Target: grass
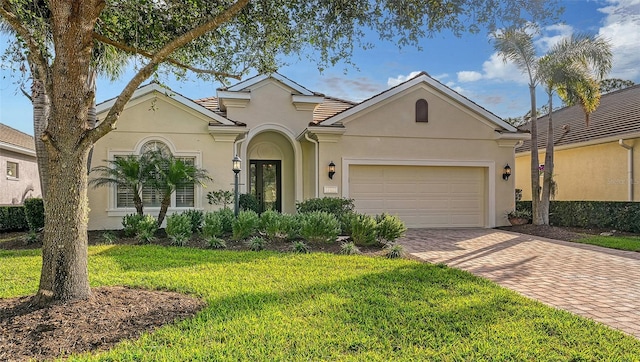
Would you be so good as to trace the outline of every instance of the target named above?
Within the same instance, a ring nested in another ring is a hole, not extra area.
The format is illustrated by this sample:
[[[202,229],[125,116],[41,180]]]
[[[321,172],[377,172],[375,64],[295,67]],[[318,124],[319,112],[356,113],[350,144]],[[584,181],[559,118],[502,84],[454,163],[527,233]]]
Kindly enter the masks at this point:
[[[640,252],[640,237],[634,236],[609,236],[591,235],[583,238],[577,239],[574,241],[581,243],[595,245],[608,248],[630,251]]]
[[[89,247],[91,286],[124,285],[152,289],[169,289],[198,296],[207,302],[207,307],[192,319],[166,326],[135,341],[125,341],[110,351],[90,355],[72,356],[71,361],[97,360],[110,361],[268,361],[318,360],[355,361],[515,361],[561,360],[566,361],[635,361],[640,355],[640,341],[586,319],[548,307],[463,271],[407,260],[324,254],[281,254],[269,252],[232,252],[146,245],[140,246],[104,245]],[[0,297],[5,298],[32,294],[36,291],[40,265],[40,250],[0,251]]]

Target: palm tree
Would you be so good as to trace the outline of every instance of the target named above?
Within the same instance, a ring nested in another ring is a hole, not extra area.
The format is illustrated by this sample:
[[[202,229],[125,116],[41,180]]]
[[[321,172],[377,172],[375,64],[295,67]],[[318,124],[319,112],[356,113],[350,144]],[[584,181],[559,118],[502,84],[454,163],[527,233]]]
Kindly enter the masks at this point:
[[[512,28],[500,32],[494,33],[494,47],[503,58],[504,62],[513,61],[520,70],[528,75],[528,83],[530,96],[531,108],[530,112],[531,116],[531,177],[532,203],[532,211],[533,223],[537,225],[543,224],[543,220],[539,205],[540,203],[540,185],[538,176],[539,158],[539,154],[537,148],[537,117],[536,96],[535,91],[538,83],[537,72],[537,58],[532,36],[526,31],[529,29],[516,29]]]
[[[100,174],[100,176],[89,181],[89,185],[95,187],[114,185],[119,188],[132,191],[133,197],[133,201],[138,215],[143,215],[143,203],[141,197],[142,189],[151,183],[150,177],[155,169],[155,167],[146,156],[128,155],[123,157],[118,157],[113,160],[107,161],[108,165],[95,167],[90,171]]]
[[[180,187],[190,185],[197,183],[204,185],[203,181],[212,179],[207,174],[206,170],[198,168],[190,163],[182,159],[169,154],[162,153],[161,151],[151,151],[147,153],[154,168],[153,176],[150,182],[152,188],[160,192],[162,199],[157,221],[159,227],[162,223],[171,203],[171,195]]]
[[[569,36],[552,47],[550,51],[538,61],[538,77],[544,85],[549,101],[549,109],[553,109],[553,94],[555,90],[562,100],[569,106],[580,104],[585,114],[585,121],[588,128],[589,124],[589,115],[598,107],[600,99],[599,81],[610,71],[612,64],[611,44],[601,38],[582,34]],[[549,209],[551,190],[553,185],[554,157],[554,142],[552,116],[552,111],[548,116],[548,127],[543,178],[542,197],[540,206],[544,224],[549,224]]]
[[[542,194],[539,179],[539,161],[535,87],[542,81],[549,99],[549,110],[553,110],[553,94],[556,90],[560,96],[569,106],[580,102],[585,112],[585,119],[588,126],[589,114],[598,106],[600,95],[597,82],[610,70],[612,56],[609,43],[600,38],[583,35],[575,35],[563,40],[557,44],[544,56],[540,58],[536,56],[532,33],[526,29],[510,29],[494,34],[495,38],[494,47],[505,61],[511,60],[524,72],[528,73],[531,102],[531,175],[533,223],[538,225],[549,224],[549,204],[552,186],[554,141],[553,136],[552,111],[548,117],[548,128]]]

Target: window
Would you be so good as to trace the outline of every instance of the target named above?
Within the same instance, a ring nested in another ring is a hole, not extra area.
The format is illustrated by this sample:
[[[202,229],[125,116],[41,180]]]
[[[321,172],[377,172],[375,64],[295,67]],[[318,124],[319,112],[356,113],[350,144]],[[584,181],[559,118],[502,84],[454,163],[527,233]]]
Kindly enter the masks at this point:
[[[424,99],[420,99],[416,102],[415,109],[415,121],[418,122],[428,122],[428,104],[426,100]]]
[[[195,207],[195,184],[191,182],[177,186],[171,201],[171,207]],[[120,185],[116,186],[116,208],[134,208],[133,193],[132,188]],[[142,202],[144,207],[160,207],[163,197],[162,192],[155,190],[149,186],[142,188],[141,196]],[[164,154],[170,155],[171,151],[167,145],[159,141],[151,141],[144,144],[141,148],[141,154],[150,151],[159,151]],[[176,157],[190,165],[195,165],[195,157]]]
[[[19,177],[19,170],[18,163],[7,161],[7,168],[6,175],[10,177],[17,178]]]

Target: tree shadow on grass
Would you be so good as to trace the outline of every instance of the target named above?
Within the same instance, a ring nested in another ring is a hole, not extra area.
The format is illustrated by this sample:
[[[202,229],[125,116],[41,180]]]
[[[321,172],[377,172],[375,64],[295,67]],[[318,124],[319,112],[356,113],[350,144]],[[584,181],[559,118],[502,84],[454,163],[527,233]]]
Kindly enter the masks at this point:
[[[241,360],[290,359],[367,359],[371,352],[391,360],[434,357],[440,358],[467,359],[482,358],[492,354],[519,353],[516,359],[537,359],[551,349],[560,356],[568,358],[581,349],[598,348],[603,341],[611,341],[609,353],[624,355],[629,344],[620,343],[621,333],[591,333],[597,327],[594,322],[548,308],[465,272],[427,264],[409,263],[395,267],[383,263],[379,265],[385,271],[377,271],[377,261],[366,270],[337,280],[329,275],[325,278],[316,278],[303,286],[280,291],[242,291],[223,297],[204,289],[197,290],[208,302],[208,306],[194,318],[170,327],[171,331],[154,334],[136,343],[138,348],[148,351],[144,345],[171,346],[151,352],[167,358],[183,358],[194,352],[189,349],[199,345],[199,358]],[[550,320],[554,327],[554,335],[548,335],[537,320]],[[254,282],[258,285],[269,282],[268,277],[256,276]],[[576,341],[572,348],[563,345],[566,337]],[[505,328],[507,336],[489,333]],[[293,265],[286,273],[298,273]],[[273,273],[284,273],[281,267]],[[562,317],[556,322],[553,315]],[[532,339],[539,344],[530,345]]]

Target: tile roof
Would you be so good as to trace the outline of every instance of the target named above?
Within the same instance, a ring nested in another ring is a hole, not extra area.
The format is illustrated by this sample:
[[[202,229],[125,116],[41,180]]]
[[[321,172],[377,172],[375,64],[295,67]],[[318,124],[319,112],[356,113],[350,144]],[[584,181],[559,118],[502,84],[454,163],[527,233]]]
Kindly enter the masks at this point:
[[[586,125],[584,112],[579,105],[560,109],[552,113],[552,117],[555,146],[559,146],[591,141],[613,137],[621,137],[634,133],[640,133],[640,84],[602,95],[599,108],[590,115],[589,127]],[[547,140],[548,115],[537,119],[538,135],[538,149],[545,148]],[[515,152],[525,152],[531,150],[531,141],[527,139],[521,147],[517,148]],[[530,123],[520,127],[520,129],[530,131]]]
[[[6,125],[0,123],[0,142],[6,143],[24,148],[35,151],[35,144],[34,137]]]

